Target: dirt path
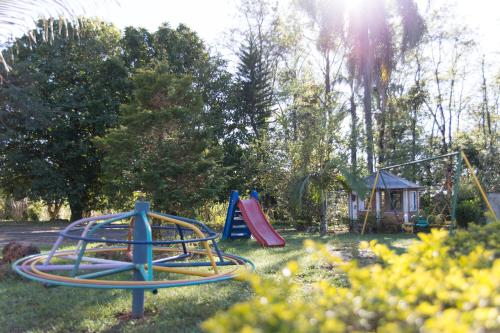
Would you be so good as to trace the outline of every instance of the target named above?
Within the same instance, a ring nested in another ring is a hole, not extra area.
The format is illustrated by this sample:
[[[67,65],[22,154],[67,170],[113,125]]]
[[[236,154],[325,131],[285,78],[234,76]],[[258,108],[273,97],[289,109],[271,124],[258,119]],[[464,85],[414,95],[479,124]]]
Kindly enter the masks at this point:
[[[37,225],[33,224],[6,224],[0,223],[0,248],[1,248],[11,241],[17,240],[18,241],[25,241],[30,242],[38,246],[51,246],[56,240],[59,235],[59,232],[67,226],[67,224],[51,224],[45,225],[41,224]],[[117,232],[115,231],[112,236],[117,236]],[[106,232],[99,234],[102,235],[106,235]],[[122,233],[126,234],[126,230]]]
[[[4,225],[0,224],[0,248],[4,246],[11,241],[17,240],[18,241],[25,241],[33,243],[38,246],[43,246],[52,245],[57,238],[60,232],[65,226],[59,226],[49,225],[45,226],[41,225],[32,225],[22,224],[18,225],[10,224]]]

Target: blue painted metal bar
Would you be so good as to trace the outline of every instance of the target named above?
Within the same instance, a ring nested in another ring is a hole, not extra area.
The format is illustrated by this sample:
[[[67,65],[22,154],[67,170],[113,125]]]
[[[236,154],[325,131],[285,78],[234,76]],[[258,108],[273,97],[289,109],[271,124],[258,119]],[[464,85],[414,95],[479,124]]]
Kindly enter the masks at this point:
[[[183,240],[184,240],[184,235],[182,229],[179,224],[178,226],[176,223],[177,230],[179,234],[180,239]],[[180,243],[182,244],[183,251],[186,255],[187,254],[187,250],[186,243],[182,242],[184,243]]]
[[[211,266],[211,262],[168,262],[166,263],[155,263],[155,266],[170,267],[200,267]],[[218,266],[229,266],[234,265],[234,263],[230,261],[225,261],[223,262],[216,262],[217,267]]]
[[[174,283],[161,281],[157,283],[146,285],[120,285],[118,280],[116,284],[110,285],[82,284],[74,282],[56,281],[40,277],[36,275],[30,274],[30,270],[29,266],[24,266],[24,262],[40,255],[38,254],[22,258],[13,263],[12,267],[17,273],[26,278],[46,284],[65,286],[86,288],[109,289],[126,289],[136,291],[144,291],[144,289],[167,288],[202,284],[218,282],[228,280],[234,277],[230,275],[217,277],[218,278],[206,278],[198,280],[188,281],[183,281],[178,283]],[[247,264],[255,271],[255,266],[249,259],[235,255],[224,254],[223,255]]]
[[[122,267],[115,268],[101,271],[97,272],[80,275],[75,277],[75,278],[82,279],[90,279],[98,277],[100,277],[122,272],[133,269],[135,267],[131,264],[127,265],[125,265]]]
[[[230,239],[233,220],[237,204],[239,200],[239,196],[238,191],[234,190],[232,190],[230,195],[229,204],[224,227],[222,235],[221,240],[225,240]]]
[[[258,201],[259,200],[259,196],[257,191],[254,188],[250,193],[250,197],[253,198]]]
[[[84,228],[82,227],[78,227],[78,225],[83,223],[90,222],[103,219],[111,218],[122,215],[124,213],[120,213],[118,214],[112,214],[101,216],[85,218],[72,222],[71,224],[64,228],[64,230],[60,232],[58,237],[45,261],[45,264],[49,264],[52,257],[57,249],[61,244],[64,237],[60,234],[63,232],[73,230],[80,230]]]
[[[191,256],[191,254],[189,253],[184,253],[182,254],[165,258],[159,259],[153,261],[153,264],[165,262],[173,260],[177,260],[187,258]]]
[[[102,243],[117,244],[139,244],[146,245],[150,244],[155,245],[169,245],[187,243],[195,243],[204,241],[208,241],[216,239],[218,235],[216,233],[215,235],[202,238],[197,238],[180,240],[164,241],[134,241],[110,239],[95,238],[89,237],[84,237],[73,235],[64,235],[65,238],[87,241],[88,242]]]
[[[218,246],[217,242],[214,240],[212,241],[213,247],[215,250],[219,258],[220,262],[224,262],[223,255],[222,257],[222,252],[221,252],[219,247]]]
[[[144,281],[147,281],[149,277],[148,275],[148,271],[153,271],[150,269],[149,268],[147,272],[145,268],[143,265],[140,265],[136,267],[137,269],[141,274]],[[150,265],[149,267],[151,267]]]

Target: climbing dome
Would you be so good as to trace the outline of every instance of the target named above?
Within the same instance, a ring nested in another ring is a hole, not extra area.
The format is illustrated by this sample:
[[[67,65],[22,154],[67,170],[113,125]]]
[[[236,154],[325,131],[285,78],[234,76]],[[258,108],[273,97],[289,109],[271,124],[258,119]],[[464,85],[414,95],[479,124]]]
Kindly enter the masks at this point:
[[[81,219],[70,224],[61,232],[50,252],[22,258],[13,264],[15,271],[26,278],[50,285],[95,288],[113,288],[155,291],[159,288],[175,287],[217,282],[237,278],[245,271],[254,269],[253,263],[242,257],[221,252],[216,241],[218,234],[199,221],[182,217],[148,211],[150,205],[146,202],[137,202],[134,211],[116,214]]]

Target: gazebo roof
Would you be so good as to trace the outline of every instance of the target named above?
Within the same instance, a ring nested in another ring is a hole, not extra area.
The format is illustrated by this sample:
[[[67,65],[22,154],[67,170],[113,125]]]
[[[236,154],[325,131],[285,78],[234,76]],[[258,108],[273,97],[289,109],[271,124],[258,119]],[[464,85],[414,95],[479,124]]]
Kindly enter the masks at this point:
[[[385,170],[381,170],[379,178],[375,189],[387,189],[391,190],[398,189],[420,189],[424,187],[405,179],[395,175]],[[365,183],[371,190],[375,181],[376,173],[373,174],[363,179]]]

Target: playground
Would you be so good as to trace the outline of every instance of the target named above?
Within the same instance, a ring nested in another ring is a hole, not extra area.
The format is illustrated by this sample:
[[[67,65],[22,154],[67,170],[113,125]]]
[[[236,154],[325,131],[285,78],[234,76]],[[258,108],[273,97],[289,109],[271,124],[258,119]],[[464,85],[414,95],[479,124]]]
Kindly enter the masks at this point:
[[[131,292],[126,290],[106,290],[58,287],[48,288],[37,282],[29,282],[12,274],[0,280],[0,314],[0,326],[8,332],[62,332],[73,331],[96,332],[149,332],[153,331],[194,332],[201,331],[200,324],[219,311],[224,310],[237,303],[250,299],[254,293],[246,282],[228,281],[215,284],[177,288],[162,289],[155,295],[147,292],[144,319],[132,320],[130,316]],[[257,267],[256,272],[263,277],[280,280],[283,268],[290,260],[297,260],[308,269],[299,278],[305,289],[324,278],[339,286],[345,285],[345,278],[341,272],[325,268],[316,262],[303,248],[303,240],[310,239],[311,235],[289,231],[282,232],[287,242],[286,247],[276,248],[263,248],[254,239],[220,242],[220,246],[225,252],[238,254],[251,260]],[[366,235],[360,239],[356,236],[346,234],[327,238],[312,237],[316,241],[328,245],[332,251],[348,260],[358,259],[366,264],[373,262],[373,255],[358,251],[359,241],[376,239],[402,252],[416,238],[412,235],[403,234],[395,235]],[[36,227],[26,226],[26,230],[36,230]],[[44,245],[41,250],[50,250],[50,246]]]
[[[500,1],[342,0],[141,0],[62,0],[0,1],[0,333],[204,332],[209,333],[321,333],[372,332],[421,333],[500,332],[500,43]]]
[[[218,233],[199,220],[152,211],[149,202],[137,201],[133,210],[79,219],[69,224],[46,226],[5,224],[0,226],[2,244],[7,248],[11,241],[27,241],[39,246],[43,253],[30,255],[5,263],[0,276],[1,314],[0,326],[11,332],[39,331],[48,332],[82,331],[89,332],[143,332],[172,330],[176,332],[195,332],[218,327],[216,318],[227,317],[235,328],[242,324],[224,311],[255,302],[255,292],[261,295],[261,306],[267,304],[267,295],[292,292],[303,297],[323,283],[328,283],[329,288],[348,288],[353,278],[348,267],[371,270],[384,256],[379,248],[384,245],[391,255],[409,256],[422,246],[415,235],[417,231],[431,232],[431,228],[442,232],[418,236],[425,244],[427,236],[442,242],[444,236],[457,234],[456,208],[460,176],[442,192],[433,192],[435,197],[448,197],[448,201],[436,201],[437,208],[447,204],[441,211],[444,223],[433,225],[419,213],[420,194],[425,187],[383,171],[454,156],[456,174],[462,174],[462,161],[473,171],[469,161],[463,151],[451,154],[379,169],[374,175],[365,179],[366,199],[360,200],[350,193],[349,207],[355,208],[363,201],[367,202],[366,210],[356,221],[363,227],[359,232],[319,235],[297,232],[285,224],[272,223],[263,209],[259,193],[252,189],[246,197],[234,190],[230,193],[223,227]],[[394,216],[399,232],[384,234],[381,225]],[[495,214],[477,178],[471,175],[493,219]],[[371,208],[376,211],[372,230],[368,232],[367,223]],[[403,193],[400,204],[395,204],[392,191]],[[497,250],[497,242],[485,240],[488,247]],[[251,316],[247,310],[243,313],[247,322]],[[403,215],[398,221],[396,209]],[[301,273],[291,277],[299,268]],[[406,254],[409,245],[414,249]]]

